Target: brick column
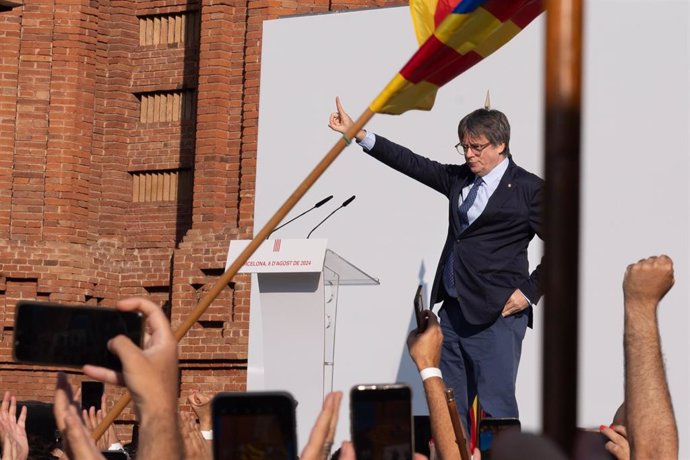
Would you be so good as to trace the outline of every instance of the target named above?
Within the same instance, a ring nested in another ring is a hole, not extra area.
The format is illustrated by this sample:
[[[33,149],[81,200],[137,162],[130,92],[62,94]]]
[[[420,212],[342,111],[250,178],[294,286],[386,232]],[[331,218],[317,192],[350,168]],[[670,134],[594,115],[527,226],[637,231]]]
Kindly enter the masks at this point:
[[[245,2],[228,0],[223,1],[203,0],[201,6],[201,31],[199,57],[198,100],[194,179],[193,224],[195,229],[220,227],[227,224],[236,225],[239,187],[240,149],[239,128],[242,122],[242,99],[244,54],[243,49],[246,9]]]
[[[33,0],[23,6],[21,27],[22,31],[19,60],[15,131],[15,144],[13,162],[12,198],[10,221],[10,237],[17,240],[38,241],[42,238],[45,182],[46,154],[48,139],[48,109],[49,111],[54,9],[54,0]]]
[[[99,6],[99,34],[96,48],[97,66],[95,76],[97,88],[94,104],[94,127],[91,166],[93,173],[89,209],[90,232],[94,238],[123,240],[126,226],[133,222],[127,218],[132,198],[131,178],[128,173],[128,146],[131,133],[136,129],[139,115],[139,105],[131,89],[133,69],[131,56],[139,43],[139,33],[136,13],[138,4],[134,1],[100,1]]]
[[[52,74],[50,90],[51,98],[50,104],[48,150],[46,167],[44,239],[84,244],[86,240],[88,220],[88,201],[90,185],[95,83],[95,67],[98,18],[94,9],[89,6],[89,0],[72,1],[68,0],[56,0],[53,39]]]
[[[0,153],[0,205],[0,238],[5,239],[9,238],[13,163],[13,154],[15,146],[15,130],[14,121],[17,116],[17,95],[20,35],[21,9],[17,8],[13,11],[0,14],[0,61],[0,75],[2,75],[2,83],[0,87]]]

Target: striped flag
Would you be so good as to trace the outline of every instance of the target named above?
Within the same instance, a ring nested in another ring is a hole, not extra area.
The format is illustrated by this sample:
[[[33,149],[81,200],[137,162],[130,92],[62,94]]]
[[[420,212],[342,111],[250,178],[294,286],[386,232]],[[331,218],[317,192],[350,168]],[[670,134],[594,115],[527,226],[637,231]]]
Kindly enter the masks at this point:
[[[418,40],[423,43],[415,54],[368,107],[372,112],[398,115],[412,109],[428,110],[432,108],[439,88],[489,55],[506,43],[524,28],[543,11],[543,1],[536,0],[411,0],[411,11]]]
[[[412,18],[413,24],[419,45],[422,45],[433,33],[436,28],[442,21],[455,7],[459,0],[410,0],[409,5]]]

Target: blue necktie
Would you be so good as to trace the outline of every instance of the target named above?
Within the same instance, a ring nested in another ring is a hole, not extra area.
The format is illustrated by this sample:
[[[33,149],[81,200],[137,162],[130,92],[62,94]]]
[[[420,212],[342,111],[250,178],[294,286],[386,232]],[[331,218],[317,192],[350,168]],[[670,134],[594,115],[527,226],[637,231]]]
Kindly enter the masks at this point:
[[[459,208],[459,215],[461,226],[461,231],[464,231],[469,225],[469,219],[467,214],[469,210],[472,206],[476,198],[478,191],[479,187],[482,185],[483,181],[482,177],[477,177],[475,180],[473,185],[469,191],[467,197],[466,196]]]
[[[461,204],[458,209],[461,226],[461,232],[465,230],[469,225],[469,219],[467,214],[476,199],[479,187],[482,185],[483,181],[482,177],[477,177],[474,182],[467,195]],[[457,292],[455,284],[454,263],[453,252],[451,251],[444,269],[444,275],[445,285],[449,295],[453,296],[457,296]]]

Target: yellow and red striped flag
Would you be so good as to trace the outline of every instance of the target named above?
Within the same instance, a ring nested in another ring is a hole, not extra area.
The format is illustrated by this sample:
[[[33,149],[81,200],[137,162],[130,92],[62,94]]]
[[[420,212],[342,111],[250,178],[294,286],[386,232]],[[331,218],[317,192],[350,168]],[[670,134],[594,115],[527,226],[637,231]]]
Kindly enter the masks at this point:
[[[422,46],[368,107],[372,112],[398,115],[412,109],[428,110],[432,108],[439,88],[489,55],[505,44],[524,28],[543,11],[543,1],[537,0],[412,0],[410,5],[417,38]]]
[[[458,4],[460,0],[410,0],[409,3],[410,12],[412,17],[413,24],[419,45],[422,45],[433,33],[436,28],[442,21]]]

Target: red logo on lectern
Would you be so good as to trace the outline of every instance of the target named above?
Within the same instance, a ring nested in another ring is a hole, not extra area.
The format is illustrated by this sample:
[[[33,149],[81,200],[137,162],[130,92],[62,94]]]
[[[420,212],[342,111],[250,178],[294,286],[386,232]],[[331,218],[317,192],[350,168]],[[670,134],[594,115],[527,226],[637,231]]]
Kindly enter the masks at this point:
[[[273,252],[279,252],[281,247],[281,239],[277,239],[275,240],[274,241],[273,248]]]

